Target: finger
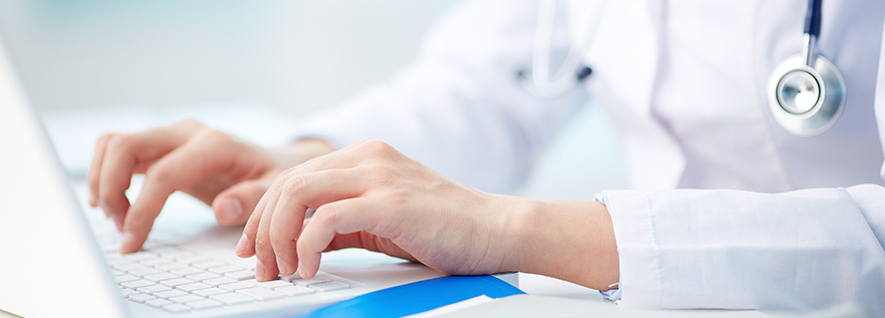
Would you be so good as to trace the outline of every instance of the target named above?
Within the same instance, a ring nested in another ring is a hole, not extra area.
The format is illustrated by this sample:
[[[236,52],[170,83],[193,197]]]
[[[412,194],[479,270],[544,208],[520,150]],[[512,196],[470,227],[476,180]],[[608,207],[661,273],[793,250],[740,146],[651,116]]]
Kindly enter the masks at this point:
[[[366,145],[373,145],[381,143],[377,141],[361,141],[354,144],[327,155],[314,158],[303,163],[289,170],[300,173],[307,173],[333,169],[342,169],[355,167],[363,160],[367,157],[366,152],[372,152],[375,147]]]
[[[261,281],[273,280],[278,273],[278,267],[276,258],[270,238],[270,226],[275,209],[273,208],[281,195],[282,191],[281,183],[277,180],[262,200],[266,200],[258,222],[257,230],[254,234],[254,247],[255,253],[258,263],[256,266],[256,280]]]
[[[330,244],[337,234],[346,234],[361,231],[366,231],[386,238],[388,233],[377,233],[376,228],[381,224],[386,224],[386,216],[378,212],[383,210],[379,204],[372,199],[363,197],[350,199],[329,203],[319,207],[309,224],[301,234],[297,243],[297,252],[299,260],[299,272],[302,278],[309,278],[314,276],[319,269],[321,254]]]
[[[125,218],[123,240],[121,246],[121,253],[135,252],[140,249],[146,239],[155,219],[160,212],[169,196],[176,191],[189,187],[205,176],[213,175],[226,168],[227,162],[223,160],[216,160],[224,155],[219,156],[217,148],[213,143],[199,142],[189,142],[168,153],[149,168],[145,175],[144,185],[135,203],[128,212]]]
[[[90,190],[89,205],[93,207],[98,207],[99,180],[100,172],[108,141],[114,134],[105,134],[99,138],[96,144],[93,157],[90,166],[87,177],[87,182]],[[105,211],[106,216],[110,215]]]
[[[149,162],[161,157],[187,140],[186,136],[182,136],[182,133],[173,129],[153,129],[132,135],[113,135],[108,140],[101,166],[98,187],[98,204],[117,222],[118,230],[122,231],[123,221],[130,206],[130,203],[124,192],[129,188],[135,167],[141,162]]]
[[[251,180],[239,183],[225,190],[217,195],[212,202],[213,211],[219,224],[227,226],[244,224],[248,220],[251,213],[270,186],[270,182],[262,180]]]
[[[256,258],[258,263],[256,266],[256,280],[261,281],[267,281],[275,279],[279,272],[277,260],[270,239],[269,227],[272,219],[273,209],[265,208],[259,221],[258,230],[255,236],[254,246]],[[267,202],[275,201],[271,199]]]
[[[278,267],[284,275],[293,275],[297,268],[298,260],[296,252],[296,240],[300,234],[305,213],[308,208],[316,208],[326,203],[360,196],[370,185],[363,173],[358,173],[358,168],[329,170],[303,174],[288,178],[283,181],[279,198],[273,212],[268,214],[271,220],[267,230],[270,242],[277,259]],[[264,230],[259,228],[259,238]]]
[[[235,253],[238,257],[245,258],[253,256],[256,252],[254,243],[262,215],[269,199],[276,190],[277,185],[275,181],[265,194],[261,198],[249,218],[244,228],[242,236],[236,247]]]

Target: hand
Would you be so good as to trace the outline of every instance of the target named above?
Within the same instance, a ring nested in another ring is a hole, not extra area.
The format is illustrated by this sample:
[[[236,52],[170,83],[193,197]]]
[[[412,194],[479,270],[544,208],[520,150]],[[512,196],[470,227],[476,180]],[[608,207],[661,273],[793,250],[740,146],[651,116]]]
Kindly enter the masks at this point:
[[[123,254],[140,250],[155,220],[170,194],[180,190],[212,206],[219,223],[223,225],[243,224],[272,180],[281,170],[281,160],[276,160],[271,152],[191,120],[187,120],[167,127],[154,129],[134,134],[106,134],[99,139],[88,175],[88,182],[91,193],[89,203],[93,206],[101,206],[107,216],[113,219],[117,227],[124,234],[120,250]],[[131,204],[125,193],[134,174],[145,174],[144,187],[135,202]]]
[[[274,279],[279,272],[291,276],[300,265],[301,276],[312,277],[318,270],[322,251],[352,247],[359,247],[422,263],[446,273],[467,274],[492,273],[508,269],[502,250],[496,247],[501,236],[502,214],[495,210],[495,204],[499,199],[459,184],[398,152],[382,142],[366,141],[310,161],[282,173],[258,204],[247,224],[237,250],[238,256],[247,257],[257,254],[256,275],[259,280]],[[312,218],[302,224],[307,208],[317,209]]]
[[[405,156],[383,142],[366,141],[305,163],[283,172],[274,182],[251,215],[237,248],[239,257],[257,255],[256,280],[273,280],[278,274],[291,275],[297,271],[304,278],[313,277],[319,269],[322,252],[352,247],[363,248],[422,263],[443,273],[469,275],[516,271],[544,274],[600,289],[606,289],[618,279],[618,261],[611,221],[604,206],[597,202],[527,199],[488,194],[464,186]],[[305,221],[304,216],[308,208],[317,209],[312,218]]]

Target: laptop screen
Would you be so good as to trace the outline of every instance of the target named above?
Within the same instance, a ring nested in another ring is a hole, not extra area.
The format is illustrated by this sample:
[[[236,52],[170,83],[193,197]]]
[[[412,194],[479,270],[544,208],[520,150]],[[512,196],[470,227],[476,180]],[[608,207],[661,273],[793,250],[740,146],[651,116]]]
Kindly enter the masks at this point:
[[[67,179],[36,115],[29,105],[0,34],[0,243],[0,309],[18,315],[30,317],[64,317],[72,314],[89,317],[125,316],[122,301],[85,220],[77,205]]]

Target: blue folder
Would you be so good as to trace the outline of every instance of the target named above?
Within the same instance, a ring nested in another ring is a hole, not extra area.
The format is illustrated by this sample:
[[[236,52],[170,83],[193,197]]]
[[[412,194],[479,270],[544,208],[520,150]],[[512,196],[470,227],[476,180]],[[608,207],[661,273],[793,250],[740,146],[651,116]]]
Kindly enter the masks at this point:
[[[525,294],[521,290],[495,277],[487,275],[483,276],[447,276],[411,283],[369,293],[325,307],[301,317],[319,318],[338,317],[399,317],[423,312],[447,305],[483,295],[493,298],[498,298],[518,294]]]

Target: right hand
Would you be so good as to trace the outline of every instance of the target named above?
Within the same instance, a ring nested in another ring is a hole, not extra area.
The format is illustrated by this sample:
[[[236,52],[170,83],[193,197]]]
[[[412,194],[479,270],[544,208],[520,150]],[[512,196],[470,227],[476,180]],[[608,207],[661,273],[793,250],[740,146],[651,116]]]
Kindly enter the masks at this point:
[[[186,120],[170,126],[132,134],[107,134],[99,138],[88,175],[90,194],[89,204],[94,207],[100,206],[108,217],[112,218],[123,235],[120,251],[125,254],[138,251],[146,240],[155,219],[171,194],[180,190],[212,206],[217,220],[221,225],[235,225],[245,223],[256,205],[281,168],[269,151],[211,128],[192,120]],[[124,192],[129,188],[133,174],[145,174],[144,185],[138,197],[132,205]]]

